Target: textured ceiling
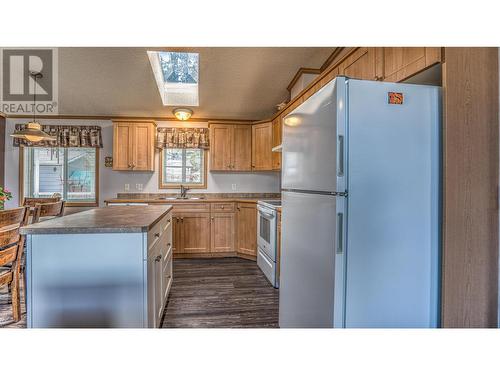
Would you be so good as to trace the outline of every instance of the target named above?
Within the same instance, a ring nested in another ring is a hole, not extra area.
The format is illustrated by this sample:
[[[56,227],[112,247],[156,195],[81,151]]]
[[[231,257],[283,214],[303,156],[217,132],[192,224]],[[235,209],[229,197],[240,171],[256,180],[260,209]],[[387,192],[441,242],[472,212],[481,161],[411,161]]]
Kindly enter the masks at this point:
[[[286,87],[300,67],[319,68],[335,48],[316,48],[312,47],[296,48],[241,48],[237,47],[213,48],[59,48],[59,114],[97,116],[101,115],[124,116],[159,117],[172,116],[172,107],[163,107],[146,51],[151,50],[194,51],[200,54],[199,90],[200,107],[193,107],[194,118],[261,119],[271,116],[275,111],[275,105],[286,99],[288,94]]]

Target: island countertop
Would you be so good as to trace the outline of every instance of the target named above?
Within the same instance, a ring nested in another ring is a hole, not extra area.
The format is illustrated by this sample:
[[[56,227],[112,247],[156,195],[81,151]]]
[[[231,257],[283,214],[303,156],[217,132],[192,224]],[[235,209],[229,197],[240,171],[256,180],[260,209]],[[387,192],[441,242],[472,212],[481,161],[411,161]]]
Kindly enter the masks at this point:
[[[40,234],[72,234],[95,233],[130,233],[147,232],[158,222],[172,209],[171,205],[152,205],[150,206],[113,206],[93,209],[25,226],[20,229],[21,234],[29,235]]]

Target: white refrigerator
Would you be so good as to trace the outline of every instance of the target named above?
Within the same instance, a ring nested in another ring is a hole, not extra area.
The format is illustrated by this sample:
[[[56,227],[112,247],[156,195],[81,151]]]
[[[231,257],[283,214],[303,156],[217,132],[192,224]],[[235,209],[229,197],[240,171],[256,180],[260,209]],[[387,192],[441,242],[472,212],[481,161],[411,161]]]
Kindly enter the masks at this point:
[[[439,327],[440,231],[440,155],[441,93],[439,87],[366,81],[337,77],[292,112],[285,118],[283,130],[282,201],[282,247],[280,273],[279,324],[283,328],[318,327],[398,327]]]

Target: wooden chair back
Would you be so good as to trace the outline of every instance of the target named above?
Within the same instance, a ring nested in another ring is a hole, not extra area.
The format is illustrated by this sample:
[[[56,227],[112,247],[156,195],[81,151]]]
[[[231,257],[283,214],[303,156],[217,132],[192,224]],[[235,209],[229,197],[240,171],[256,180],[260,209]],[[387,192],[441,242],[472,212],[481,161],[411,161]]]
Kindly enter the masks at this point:
[[[23,199],[23,203],[22,206],[26,206],[33,207],[38,203],[52,203],[60,201],[62,199],[59,197],[39,198],[29,198],[29,197]]]
[[[33,215],[33,219],[32,223],[38,223],[42,217],[60,217],[64,216],[65,201],[59,201],[52,203],[35,203],[35,209]]]
[[[19,260],[22,254],[22,249],[24,245],[24,237],[21,236],[19,232],[20,227],[26,224],[28,216],[27,212],[28,210],[24,207],[20,207],[18,208],[0,211],[0,266],[10,265]],[[18,268],[21,264],[17,264]]]
[[[0,211],[0,266],[7,266],[4,271],[0,271],[0,286],[5,285],[12,285],[12,302],[13,316],[15,321],[19,321],[21,317],[21,311],[19,293],[19,284],[21,261],[24,248],[24,237],[19,233],[19,228],[27,223],[29,214],[29,209],[24,207],[13,209]]]

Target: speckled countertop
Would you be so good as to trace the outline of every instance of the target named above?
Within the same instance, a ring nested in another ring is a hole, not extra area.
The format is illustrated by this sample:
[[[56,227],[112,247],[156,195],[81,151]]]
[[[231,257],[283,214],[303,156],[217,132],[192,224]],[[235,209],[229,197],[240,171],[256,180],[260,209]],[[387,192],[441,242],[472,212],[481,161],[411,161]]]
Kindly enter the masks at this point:
[[[156,205],[152,206],[114,206],[89,210],[62,217],[33,224],[20,228],[21,234],[71,234],[94,233],[130,233],[147,232],[172,209],[172,205]]]
[[[214,198],[192,199],[158,199],[136,198],[127,199],[125,198],[114,198],[103,201],[106,203],[143,203],[159,205],[183,204],[204,203],[231,202],[253,203],[266,198]]]
[[[137,203],[160,204],[162,205],[167,204],[203,203],[231,202],[254,203],[260,200],[273,199],[280,199],[280,193],[215,193],[193,194],[189,193],[188,196],[193,197],[200,198],[202,199],[164,199],[167,198],[172,198],[176,196],[176,194],[163,193],[118,193],[117,198],[109,199],[105,200],[105,203]]]

